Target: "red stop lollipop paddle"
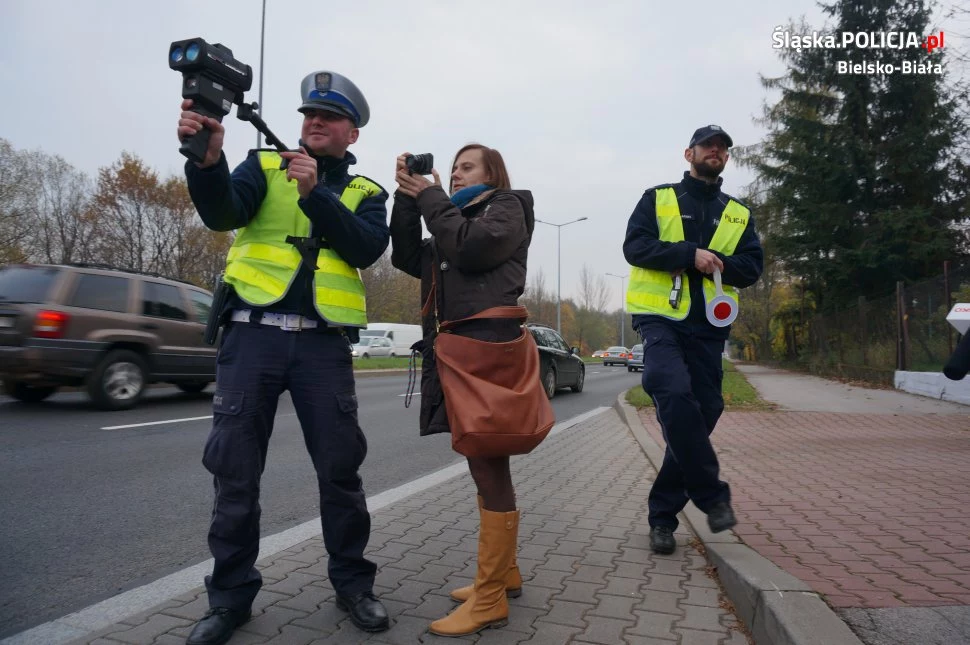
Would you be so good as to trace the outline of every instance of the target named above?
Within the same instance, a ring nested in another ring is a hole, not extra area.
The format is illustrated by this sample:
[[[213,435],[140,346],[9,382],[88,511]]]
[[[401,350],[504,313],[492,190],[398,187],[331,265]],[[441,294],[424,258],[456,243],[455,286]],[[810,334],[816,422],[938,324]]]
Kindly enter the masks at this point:
[[[737,301],[724,293],[722,288],[721,275],[719,270],[715,267],[713,277],[716,289],[716,296],[706,303],[706,315],[709,322],[716,327],[725,327],[733,323],[737,317],[739,309]]]

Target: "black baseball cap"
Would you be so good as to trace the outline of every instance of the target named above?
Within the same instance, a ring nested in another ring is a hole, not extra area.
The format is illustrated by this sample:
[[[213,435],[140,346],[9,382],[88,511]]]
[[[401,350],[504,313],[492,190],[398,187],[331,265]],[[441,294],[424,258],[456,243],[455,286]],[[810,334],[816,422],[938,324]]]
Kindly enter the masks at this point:
[[[693,134],[690,140],[688,147],[692,147],[710,139],[716,136],[722,136],[729,148],[733,146],[733,140],[720,126],[711,124],[698,128]]]

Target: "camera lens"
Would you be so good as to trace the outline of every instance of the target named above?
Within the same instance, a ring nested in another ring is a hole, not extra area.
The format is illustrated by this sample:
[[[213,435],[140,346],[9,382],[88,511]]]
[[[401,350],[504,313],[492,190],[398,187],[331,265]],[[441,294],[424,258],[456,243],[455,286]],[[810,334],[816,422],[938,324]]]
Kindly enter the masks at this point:
[[[171,59],[173,63],[177,63],[181,61],[184,56],[184,50],[180,47],[176,47],[178,48],[173,49],[171,53]]]
[[[194,62],[197,59],[200,52],[200,47],[198,43],[192,43],[187,47],[186,52],[186,57],[190,62]]]
[[[422,175],[427,175],[431,173],[434,162],[432,153],[423,153],[425,154],[409,155],[405,161],[410,172]]]

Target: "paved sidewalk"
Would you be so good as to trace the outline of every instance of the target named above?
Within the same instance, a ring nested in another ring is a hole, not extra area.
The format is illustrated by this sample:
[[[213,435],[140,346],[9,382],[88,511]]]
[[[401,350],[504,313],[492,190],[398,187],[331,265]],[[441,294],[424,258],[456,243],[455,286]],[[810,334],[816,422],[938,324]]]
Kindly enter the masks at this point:
[[[377,591],[393,617],[390,631],[370,636],[356,630],[334,606],[320,533],[258,562],[266,583],[256,600],[253,620],[238,630],[230,644],[415,643],[475,642],[488,643],[680,644],[743,645],[751,642],[738,623],[739,616],[758,644],[825,645],[970,645],[970,408],[898,392],[858,388],[804,375],[745,365],[739,367],[778,412],[726,412],[713,436],[740,521],[735,533],[709,534],[704,516],[689,504],[677,535],[679,549],[670,557],[649,552],[645,514],[647,492],[663,453],[663,442],[651,409],[638,413],[622,402],[554,434],[533,454],[513,459],[513,473],[522,515],[518,556],[525,581],[523,596],[512,600],[509,626],[463,639],[444,639],[427,634],[427,624],[453,608],[446,591],[469,582],[474,574],[478,522],[472,482],[466,472],[375,511],[369,556],[379,564]],[[201,585],[141,614],[121,619],[73,643],[180,644],[208,605]],[[53,643],[25,638],[28,632],[5,643]],[[78,624],[98,621],[88,613]]]
[[[739,523],[735,533],[745,545],[819,594],[867,645],[914,644],[922,645],[970,643],[970,426],[970,408],[891,390],[868,390],[818,378],[754,366],[739,367],[764,397],[781,405],[778,412],[727,412],[712,437],[721,459],[722,475],[730,483]],[[638,416],[653,441],[663,441],[651,409]],[[721,566],[721,579],[730,580],[714,544],[708,550]],[[779,611],[775,620],[798,620],[798,615]],[[739,601],[739,614],[751,624]],[[740,565],[740,577],[751,573]]]
[[[449,589],[469,583],[474,575],[478,524],[474,485],[467,473],[407,498],[375,513],[369,555],[379,566],[376,590],[393,618],[390,631],[369,636],[357,630],[333,604],[333,592],[326,575],[326,553],[318,535],[258,563],[266,582],[254,605],[254,618],[235,633],[231,645],[269,643],[290,645],[336,643],[523,643],[741,645],[748,643],[695,542],[686,533],[678,534],[680,546],[673,556],[656,556],[649,552],[645,514],[647,492],[655,472],[617,412],[610,409],[551,436],[533,454],[513,459],[513,475],[522,512],[518,560],[525,582],[522,597],[511,600],[509,626],[466,638],[446,639],[429,635],[427,625],[455,607],[446,595]],[[74,643],[157,645],[183,643],[193,623],[208,607],[201,587],[136,616],[128,617]]]

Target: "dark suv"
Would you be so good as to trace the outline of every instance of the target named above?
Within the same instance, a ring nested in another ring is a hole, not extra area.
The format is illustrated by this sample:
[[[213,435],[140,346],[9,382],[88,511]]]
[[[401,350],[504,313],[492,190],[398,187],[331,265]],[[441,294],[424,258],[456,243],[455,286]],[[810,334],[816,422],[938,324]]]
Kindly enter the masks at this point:
[[[97,406],[111,410],[130,408],[137,402],[149,382],[170,382],[187,392],[200,392],[215,379],[216,348],[204,344],[202,338],[211,307],[212,293],[192,285],[151,274],[130,272],[97,265],[43,265],[19,264],[0,267],[0,374],[6,394],[25,402],[38,402],[52,395],[60,386],[83,386]]]
[[[561,335],[554,329],[538,324],[528,324],[527,327],[532,334],[538,347],[540,362],[540,377],[549,400],[553,398],[558,389],[567,386],[577,393],[583,390],[585,378],[585,366],[582,360],[578,355],[578,348],[570,348]]]

